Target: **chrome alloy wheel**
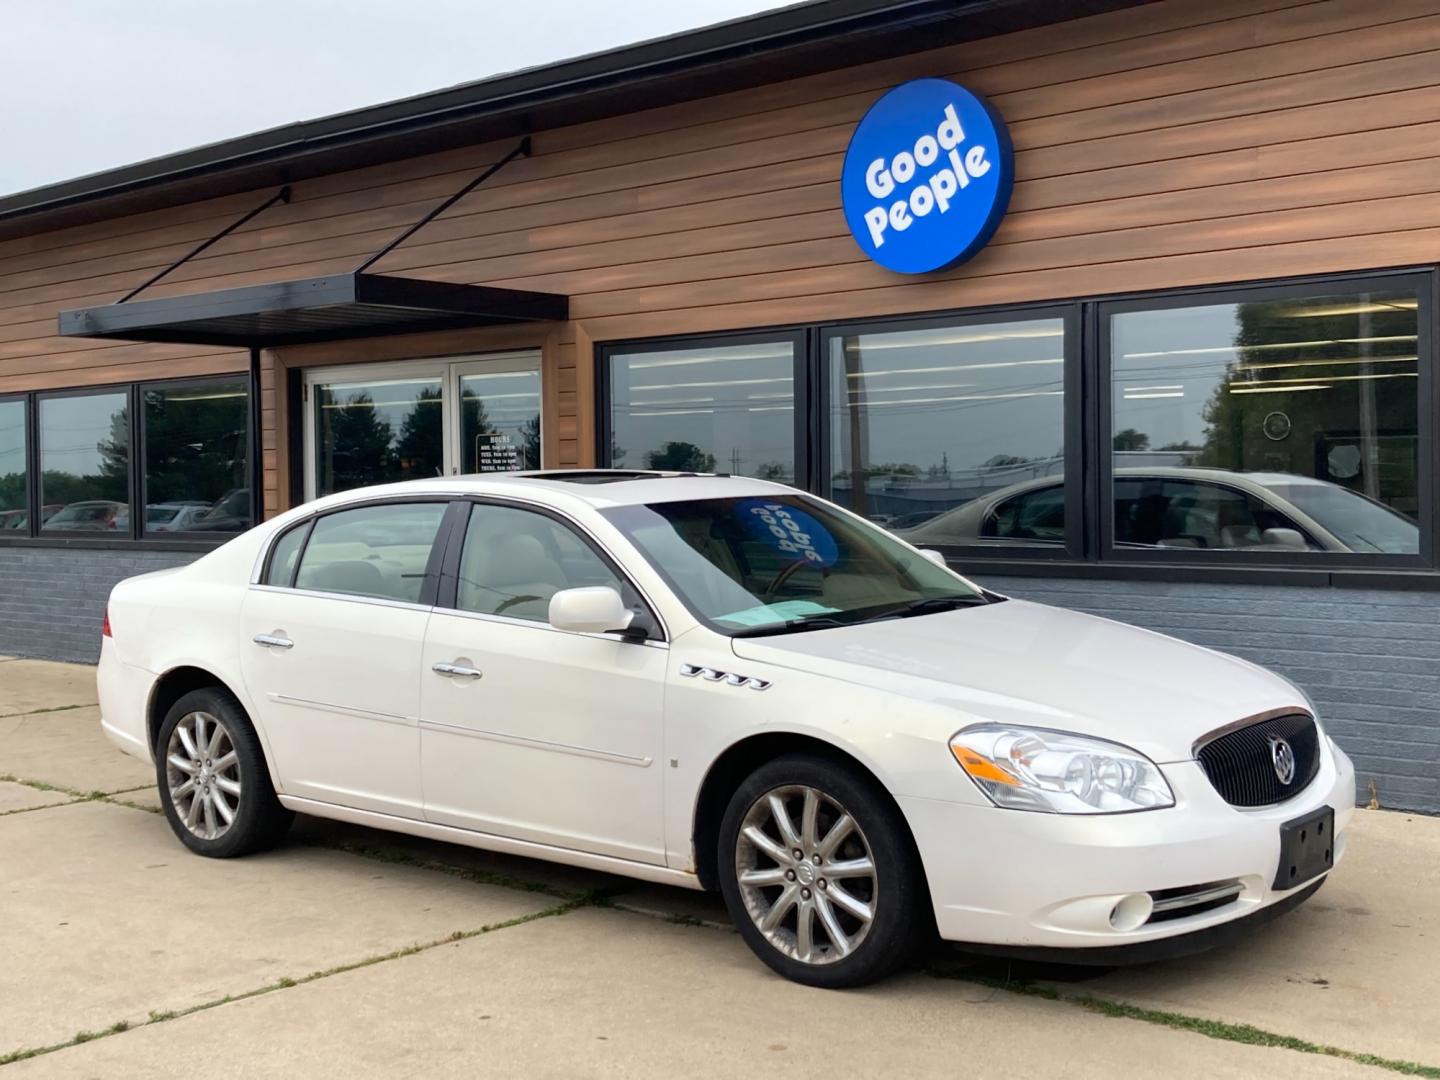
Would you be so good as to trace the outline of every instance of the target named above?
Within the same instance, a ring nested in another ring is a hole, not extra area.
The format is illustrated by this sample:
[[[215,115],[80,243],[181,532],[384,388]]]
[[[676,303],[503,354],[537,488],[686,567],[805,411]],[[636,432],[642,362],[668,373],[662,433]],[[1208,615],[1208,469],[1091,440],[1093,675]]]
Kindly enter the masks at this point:
[[[743,902],[754,924],[773,947],[790,958],[809,964],[830,964],[851,955],[863,942],[874,920],[878,883],[872,851],[858,824],[839,802],[819,790],[808,786],[792,785],[772,789],[753,802],[742,821],[735,849],[736,877]]]
[[[211,713],[196,711],[184,715],[173,729],[167,745],[166,780],[176,814],[194,836],[207,840],[217,839],[229,829],[238,813],[242,791],[236,750],[230,734],[222,722]]]

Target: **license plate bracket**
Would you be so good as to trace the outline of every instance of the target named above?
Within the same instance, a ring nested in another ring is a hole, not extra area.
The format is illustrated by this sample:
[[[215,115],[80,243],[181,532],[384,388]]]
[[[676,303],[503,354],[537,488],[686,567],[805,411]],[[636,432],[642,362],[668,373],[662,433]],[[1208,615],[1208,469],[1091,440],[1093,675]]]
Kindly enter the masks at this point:
[[[1282,824],[1280,828],[1280,859],[1272,889],[1289,890],[1305,883],[1333,867],[1334,809],[1327,806],[1320,810]]]

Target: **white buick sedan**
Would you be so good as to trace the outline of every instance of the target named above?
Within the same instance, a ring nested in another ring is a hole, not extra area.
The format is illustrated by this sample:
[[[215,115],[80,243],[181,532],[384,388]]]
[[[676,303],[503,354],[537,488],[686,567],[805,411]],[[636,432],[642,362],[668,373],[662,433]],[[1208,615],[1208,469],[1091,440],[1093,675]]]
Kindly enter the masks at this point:
[[[722,894],[747,944],[778,973],[816,986],[854,986],[891,971],[934,934],[975,948],[1103,961],[1192,951],[1305,900],[1340,859],[1354,802],[1354,771],[1292,683],[1244,661],[1106,620],[995,595],[844,509],[776,484],[734,478],[637,472],[575,471],[418,481],[324,497],[259,526],[186,567],[122,581],[109,600],[98,679],[105,733],[124,750],[154,763],[164,811],[180,840],[203,856],[234,857],[277,842],[296,811]]]

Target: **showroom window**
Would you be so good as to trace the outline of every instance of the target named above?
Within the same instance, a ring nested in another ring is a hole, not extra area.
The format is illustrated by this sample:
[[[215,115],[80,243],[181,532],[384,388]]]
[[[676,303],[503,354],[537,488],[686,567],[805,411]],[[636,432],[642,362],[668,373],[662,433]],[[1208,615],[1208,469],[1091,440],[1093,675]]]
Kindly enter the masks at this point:
[[[1416,556],[1422,551],[1421,514],[1423,498],[1420,294],[1416,282],[1378,280],[1362,288],[1257,289],[1209,302],[1126,304],[1101,309],[1109,377],[1109,421],[1104,433],[1109,486],[1103,520],[1107,543],[1117,556],[1233,559],[1238,556]]]
[[[44,395],[38,400],[40,529],[43,533],[70,532],[95,534],[99,537],[129,537],[131,510],[130,481],[130,396],[127,389]]]
[[[797,457],[797,402],[805,401],[798,369],[803,361],[803,339],[800,335],[750,336],[697,344],[676,343],[620,349],[608,354],[608,424],[605,460],[614,467],[724,473],[769,479],[788,484],[803,483],[803,465]]]
[[[598,350],[599,384],[604,390],[596,459],[611,467],[688,469],[773,478],[826,496],[920,546],[938,548],[971,564],[1115,563],[1321,570],[1402,570],[1440,565],[1435,434],[1440,395],[1434,376],[1435,273],[1425,270],[1235,286],[718,336],[707,341],[610,343]],[[785,413],[757,413],[773,401]]]
[[[27,446],[28,440],[26,402],[24,398],[0,399],[0,536],[28,529],[29,507]]]
[[[913,329],[840,332],[827,336],[824,345],[829,391],[829,495],[835,501],[918,542],[957,545],[1000,542],[1017,546],[1064,545],[1066,321],[1057,316],[1020,320],[946,324]]]
[[[252,525],[249,443],[249,398],[246,380],[237,379],[202,383],[170,383],[147,386],[142,390],[143,412],[142,446],[145,513],[144,532],[149,535],[172,533],[238,533]]]
[[[38,538],[74,543],[149,540],[183,545],[219,543],[252,525],[252,405],[248,380],[241,375],[36,393],[0,399],[0,542]]]

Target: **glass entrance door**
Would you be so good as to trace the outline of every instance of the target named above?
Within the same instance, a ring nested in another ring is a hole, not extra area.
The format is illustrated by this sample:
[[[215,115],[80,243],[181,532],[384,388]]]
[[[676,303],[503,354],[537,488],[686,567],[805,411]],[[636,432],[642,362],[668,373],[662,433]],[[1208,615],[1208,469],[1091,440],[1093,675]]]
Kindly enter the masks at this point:
[[[381,365],[363,365],[307,372],[305,383],[306,499],[369,485],[436,476],[539,468],[541,459],[541,409],[540,354],[534,351],[478,357],[436,359]]]
[[[512,359],[493,359],[453,365],[453,394],[458,413],[453,426],[458,442],[454,455],[454,471],[464,474],[541,468],[541,396],[538,357],[529,355]]]

